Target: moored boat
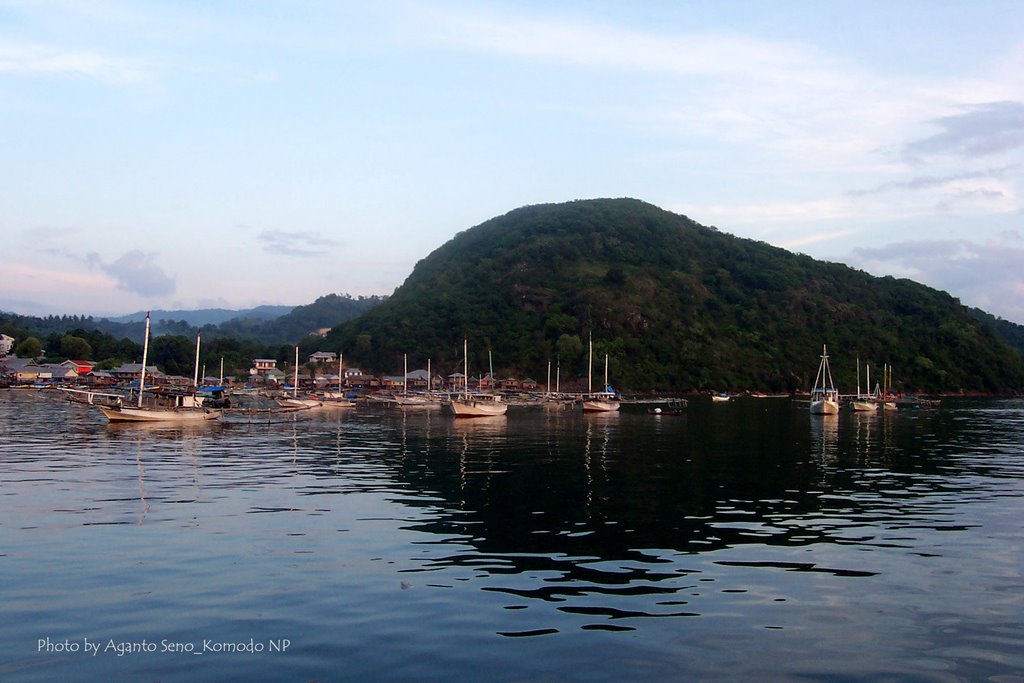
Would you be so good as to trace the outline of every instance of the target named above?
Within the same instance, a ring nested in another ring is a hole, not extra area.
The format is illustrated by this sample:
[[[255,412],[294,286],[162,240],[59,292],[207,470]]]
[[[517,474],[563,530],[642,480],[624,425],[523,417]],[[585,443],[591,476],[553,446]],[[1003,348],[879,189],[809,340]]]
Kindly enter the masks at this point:
[[[810,409],[811,414],[818,415],[834,415],[839,413],[839,392],[834,386],[829,365],[826,345],[823,344],[823,351],[811,396]]]
[[[449,407],[455,417],[484,417],[504,415],[507,413],[507,404],[501,400],[500,396],[492,394],[473,394],[451,399]]]
[[[465,388],[462,397],[453,396],[447,406],[456,418],[469,417],[487,417],[505,415],[507,411],[507,404],[501,400],[501,397],[495,394],[485,394],[481,393],[470,395],[468,391],[468,340],[464,340],[464,350]],[[493,371],[490,376],[493,378]]]
[[[875,412],[878,406],[870,397],[861,393],[859,356],[857,362],[857,395],[849,403],[850,408],[855,412]],[[867,378],[866,386],[870,388],[870,366],[866,366]]]
[[[221,417],[221,411],[202,407],[197,401],[195,394],[185,394],[150,391],[148,404],[144,400],[145,394],[145,382],[150,330],[150,315],[147,311],[143,353],[140,375],[138,400],[134,407],[128,406],[122,401],[114,405],[102,405],[98,406],[110,422],[187,422],[213,420]]]
[[[593,349],[591,340],[589,344],[588,377],[588,394],[582,398],[581,405],[583,412],[600,413],[608,413],[620,411],[620,400],[608,383],[608,355],[605,356],[605,363],[604,390],[599,392],[592,392],[591,387]]]
[[[100,405],[100,409],[110,422],[187,422],[213,420],[219,419],[222,415],[221,411],[198,407],[146,407],[110,406]]]

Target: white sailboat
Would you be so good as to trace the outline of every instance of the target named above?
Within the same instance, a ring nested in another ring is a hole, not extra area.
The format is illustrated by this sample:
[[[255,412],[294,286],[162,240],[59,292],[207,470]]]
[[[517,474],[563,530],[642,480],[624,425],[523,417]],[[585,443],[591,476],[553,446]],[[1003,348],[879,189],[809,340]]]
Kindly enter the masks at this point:
[[[137,404],[133,407],[124,405],[122,401],[113,406],[98,406],[110,422],[164,422],[177,421],[184,422],[213,420],[221,417],[221,411],[203,408],[198,405],[194,394],[166,394],[153,396],[148,405],[144,405],[145,379],[150,330],[150,315],[147,311],[143,355]]]
[[[861,393],[860,376],[859,355],[857,361],[857,397],[850,402],[851,409],[855,412],[873,412],[877,410],[877,404],[871,400],[869,396],[866,396]],[[870,388],[870,367],[866,365],[867,379],[866,386]]]
[[[299,346],[295,345],[295,361],[293,375],[293,390],[291,398],[281,398],[278,402],[285,407],[303,409],[310,409],[322,406],[322,401],[315,398],[298,398],[298,378],[299,356]]]
[[[828,361],[827,348],[823,343],[823,352],[811,396],[810,410],[811,414],[820,415],[834,415],[839,413],[839,392],[834,386]]]
[[[615,412],[619,410],[620,404],[615,393],[611,391],[608,382],[608,353],[605,357],[604,389],[599,392],[592,392],[592,369],[593,351],[591,338],[589,345],[588,376],[588,395],[582,399],[582,408],[584,412],[604,413]]]
[[[339,352],[339,375],[337,392],[324,391],[322,395],[323,398],[322,407],[346,408],[355,407],[355,403],[347,399],[344,392],[343,383],[343,353]]]
[[[410,395],[408,390],[409,382],[409,376],[407,354],[403,354],[404,371],[403,378],[403,390],[401,395],[393,394],[390,399],[388,406],[404,409],[411,408],[429,408],[433,407],[437,404],[429,400],[427,396],[421,395]],[[428,368],[428,386],[430,383],[429,379],[430,371]]]
[[[500,395],[489,393],[490,394],[478,393],[471,395],[468,390],[468,341],[464,339],[464,351],[465,385],[463,398],[452,398],[449,407],[456,418],[469,417],[489,417],[505,415],[507,411],[507,404],[502,401]],[[491,375],[493,381],[493,371]]]

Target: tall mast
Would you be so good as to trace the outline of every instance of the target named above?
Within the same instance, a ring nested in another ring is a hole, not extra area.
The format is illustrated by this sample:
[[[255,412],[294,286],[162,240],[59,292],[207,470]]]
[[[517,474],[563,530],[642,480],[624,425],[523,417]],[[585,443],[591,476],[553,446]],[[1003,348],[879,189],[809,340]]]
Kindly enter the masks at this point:
[[[220,360],[220,369],[219,386],[223,386],[224,366],[224,357],[222,356]]]
[[[549,359],[547,366],[547,377],[546,392],[546,396],[550,395],[551,383],[551,362]]]
[[[592,358],[593,354],[592,343],[592,332],[589,338],[588,349],[589,347],[588,366],[588,394],[592,392]]]
[[[468,401],[468,342],[467,338],[464,338],[464,396]]]
[[[338,392],[343,393],[342,379],[343,375],[343,353],[339,351],[339,379]]]
[[[150,312],[147,312],[145,330],[144,347],[140,377],[140,381],[138,401],[138,407],[141,408],[143,400],[143,393],[145,382],[146,367],[148,355],[148,350],[150,330]]]
[[[488,351],[489,365],[489,387],[490,393],[494,394],[495,382],[495,378],[493,370],[493,365],[492,352],[490,347]]]
[[[609,357],[606,352],[605,363],[604,386],[603,391],[609,391],[608,384],[608,361]]]
[[[404,369],[403,388],[403,395],[407,396],[408,380],[408,371],[407,354],[403,354]]]
[[[293,398],[297,398],[298,376],[299,348],[298,344],[295,347],[295,364],[293,376]]]
[[[432,393],[432,379],[431,360],[432,359],[428,358],[428,384],[427,391],[428,389],[428,394]]]
[[[195,356],[194,378],[193,385],[194,387],[198,387],[199,375],[200,341],[201,337],[201,333],[197,333],[196,349]]]

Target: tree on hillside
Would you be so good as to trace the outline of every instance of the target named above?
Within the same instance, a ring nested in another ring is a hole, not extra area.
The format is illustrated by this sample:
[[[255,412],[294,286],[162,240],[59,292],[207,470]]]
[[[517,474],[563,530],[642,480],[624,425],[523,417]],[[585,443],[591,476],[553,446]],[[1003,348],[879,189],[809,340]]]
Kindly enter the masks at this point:
[[[87,360],[92,359],[93,350],[90,344],[84,339],[80,337],[72,335],[64,335],[60,341],[60,354],[68,359]]]
[[[194,342],[187,337],[176,335],[164,335],[152,340],[149,351],[149,362],[162,368],[167,374],[191,377],[194,371],[194,363],[195,349]]]
[[[20,358],[35,358],[41,355],[42,351],[42,346],[40,340],[33,336],[29,336],[19,343],[15,349],[15,355]]]

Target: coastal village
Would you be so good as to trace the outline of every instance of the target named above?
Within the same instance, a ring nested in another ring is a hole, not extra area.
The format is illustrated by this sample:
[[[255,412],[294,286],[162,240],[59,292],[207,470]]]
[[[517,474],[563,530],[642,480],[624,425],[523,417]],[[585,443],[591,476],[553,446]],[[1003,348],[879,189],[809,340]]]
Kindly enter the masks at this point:
[[[292,366],[282,370],[275,359],[254,358],[247,377],[203,375],[198,386],[215,386],[238,389],[292,390],[296,388],[305,394],[336,390],[339,386],[356,397],[377,391],[390,392],[455,392],[468,391],[535,392],[541,387],[533,378],[503,378],[495,380],[489,373],[469,378],[468,388],[464,373],[456,372],[445,375],[422,368],[398,375],[371,375],[356,367],[343,367],[339,383],[339,355],[332,352],[317,352],[309,355],[297,374],[297,385],[293,385],[296,375]],[[96,370],[94,361],[71,359],[58,363],[47,363],[39,360],[9,355],[11,337],[6,337],[0,349],[0,386],[73,386],[99,391],[138,382],[142,369],[142,363],[127,363],[109,370]],[[167,374],[154,365],[146,365],[146,386],[182,390],[193,386],[194,378]]]

